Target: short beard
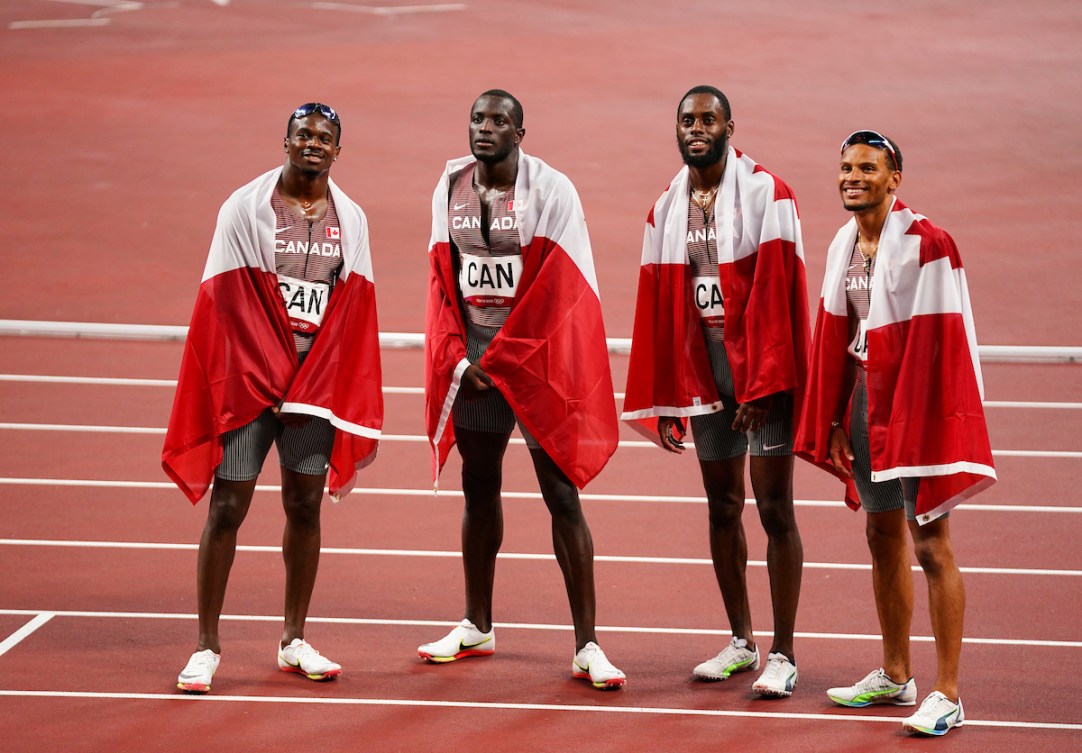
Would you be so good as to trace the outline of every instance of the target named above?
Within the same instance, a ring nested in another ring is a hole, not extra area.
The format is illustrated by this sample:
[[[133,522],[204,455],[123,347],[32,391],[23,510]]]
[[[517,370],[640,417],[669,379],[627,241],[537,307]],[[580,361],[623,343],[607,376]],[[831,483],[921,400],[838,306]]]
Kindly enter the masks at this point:
[[[843,209],[850,212],[855,213],[861,212],[875,207],[878,204],[872,203],[865,203],[854,205],[848,205],[843,202]]]
[[[695,168],[705,168],[710,167],[720,162],[726,153],[728,148],[728,139],[724,137],[721,141],[716,141],[705,154],[694,156],[689,153],[687,146],[683,140],[678,136],[677,139],[679,149],[684,162],[687,166]]]

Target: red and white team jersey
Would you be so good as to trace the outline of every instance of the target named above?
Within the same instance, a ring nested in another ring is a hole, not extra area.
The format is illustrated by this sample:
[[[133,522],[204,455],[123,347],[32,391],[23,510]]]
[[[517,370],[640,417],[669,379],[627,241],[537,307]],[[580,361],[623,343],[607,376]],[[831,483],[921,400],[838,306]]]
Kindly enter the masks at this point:
[[[507,191],[493,202],[483,223],[481,202],[473,183],[476,162],[471,164],[452,176],[448,210],[448,228],[450,239],[458,251],[459,264],[458,281],[467,320],[471,324],[494,328],[502,327],[511,312],[523,268],[521,244],[514,207],[514,189]]]
[[[868,263],[854,243],[845,280],[845,287],[847,303],[857,321],[856,331],[848,346],[848,353],[863,366],[867,358],[867,322],[870,304],[874,265],[874,259]]]
[[[275,263],[280,289],[292,329],[298,354],[306,353],[311,348],[314,335],[319,331],[332,291],[341,271],[343,262],[341,229],[332,197],[328,193],[328,208],[323,218],[317,221],[310,221],[301,217],[283,201],[276,187],[271,197],[271,205],[275,215]]]
[[[689,202],[688,217],[687,247],[692,276],[692,300],[699,314],[703,332],[707,342],[724,343],[724,309],[718,261],[716,223],[713,211],[706,212],[692,202]]]

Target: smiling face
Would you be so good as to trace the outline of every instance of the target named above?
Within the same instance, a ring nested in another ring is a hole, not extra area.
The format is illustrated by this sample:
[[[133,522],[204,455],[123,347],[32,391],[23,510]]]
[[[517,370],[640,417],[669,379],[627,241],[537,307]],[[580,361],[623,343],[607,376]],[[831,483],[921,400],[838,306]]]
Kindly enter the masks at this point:
[[[490,96],[482,96],[475,103],[471,111],[469,131],[471,153],[478,161],[490,164],[498,163],[509,157],[518,147],[525,133],[520,123],[515,122],[512,102],[502,97]]]
[[[685,164],[691,167],[708,167],[719,162],[727,152],[729,139],[733,131],[733,122],[727,118],[722,105],[715,95],[704,93],[696,93],[688,96],[683,100],[678,111],[676,134],[678,145]]]
[[[901,173],[894,169],[889,153],[885,150],[864,144],[855,144],[845,149],[841,156],[839,183],[839,187],[844,209],[853,212],[862,212],[880,207],[888,200],[901,182]]]
[[[315,113],[308,116],[294,120],[290,124],[289,134],[284,143],[288,164],[306,175],[313,176],[329,171],[341,148],[337,143],[338,127],[324,116]]]

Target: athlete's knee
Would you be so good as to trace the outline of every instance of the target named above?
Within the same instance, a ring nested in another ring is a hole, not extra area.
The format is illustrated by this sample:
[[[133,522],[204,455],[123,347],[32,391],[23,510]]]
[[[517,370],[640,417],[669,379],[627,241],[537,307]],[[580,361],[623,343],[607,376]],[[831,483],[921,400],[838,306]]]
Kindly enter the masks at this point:
[[[712,529],[725,529],[740,524],[745,502],[743,495],[731,492],[722,492],[707,489],[707,495],[709,524]]]
[[[914,552],[920,566],[929,577],[934,577],[957,568],[949,538],[944,535],[918,536],[914,537]]]
[[[499,472],[493,473],[482,473],[468,472],[464,470],[462,474],[462,484],[468,507],[489,506],[494,500],[498,500],[502,486],[502,476]]]
[[[785,498],[764,498],[757,501],[758,514],[765,533],[771,539],[787,538],[797,533],[797,524],[792,500]]]
[[[229,533],[236,532],[245,519],[251,500],[251,493],[240,487],[234,486],[234,482],[228,482],[216,479],[215,484],[208,507],[208,514],[206,528],[215,533]]]
[[[290,526],[312,529],[318,529],[320,524],[320,517],[322,498],[322,488],[317,492],[310,490],[298,490],[282,494],[283,509]]]
[[[904,515],[901,510],[882,513],[867,513],[866,534],[869,549],[874,557],[898,556],[899,552],[905,550],[905,530]]]

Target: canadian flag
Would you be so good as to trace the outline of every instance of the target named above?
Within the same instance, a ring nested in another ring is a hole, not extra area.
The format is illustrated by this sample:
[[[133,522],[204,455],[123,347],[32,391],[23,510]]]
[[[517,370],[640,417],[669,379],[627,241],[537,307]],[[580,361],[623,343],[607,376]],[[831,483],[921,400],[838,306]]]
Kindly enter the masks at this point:
[[[326,227],[326,238],[331,239],[340,240],[341,236],[340,227]]]

